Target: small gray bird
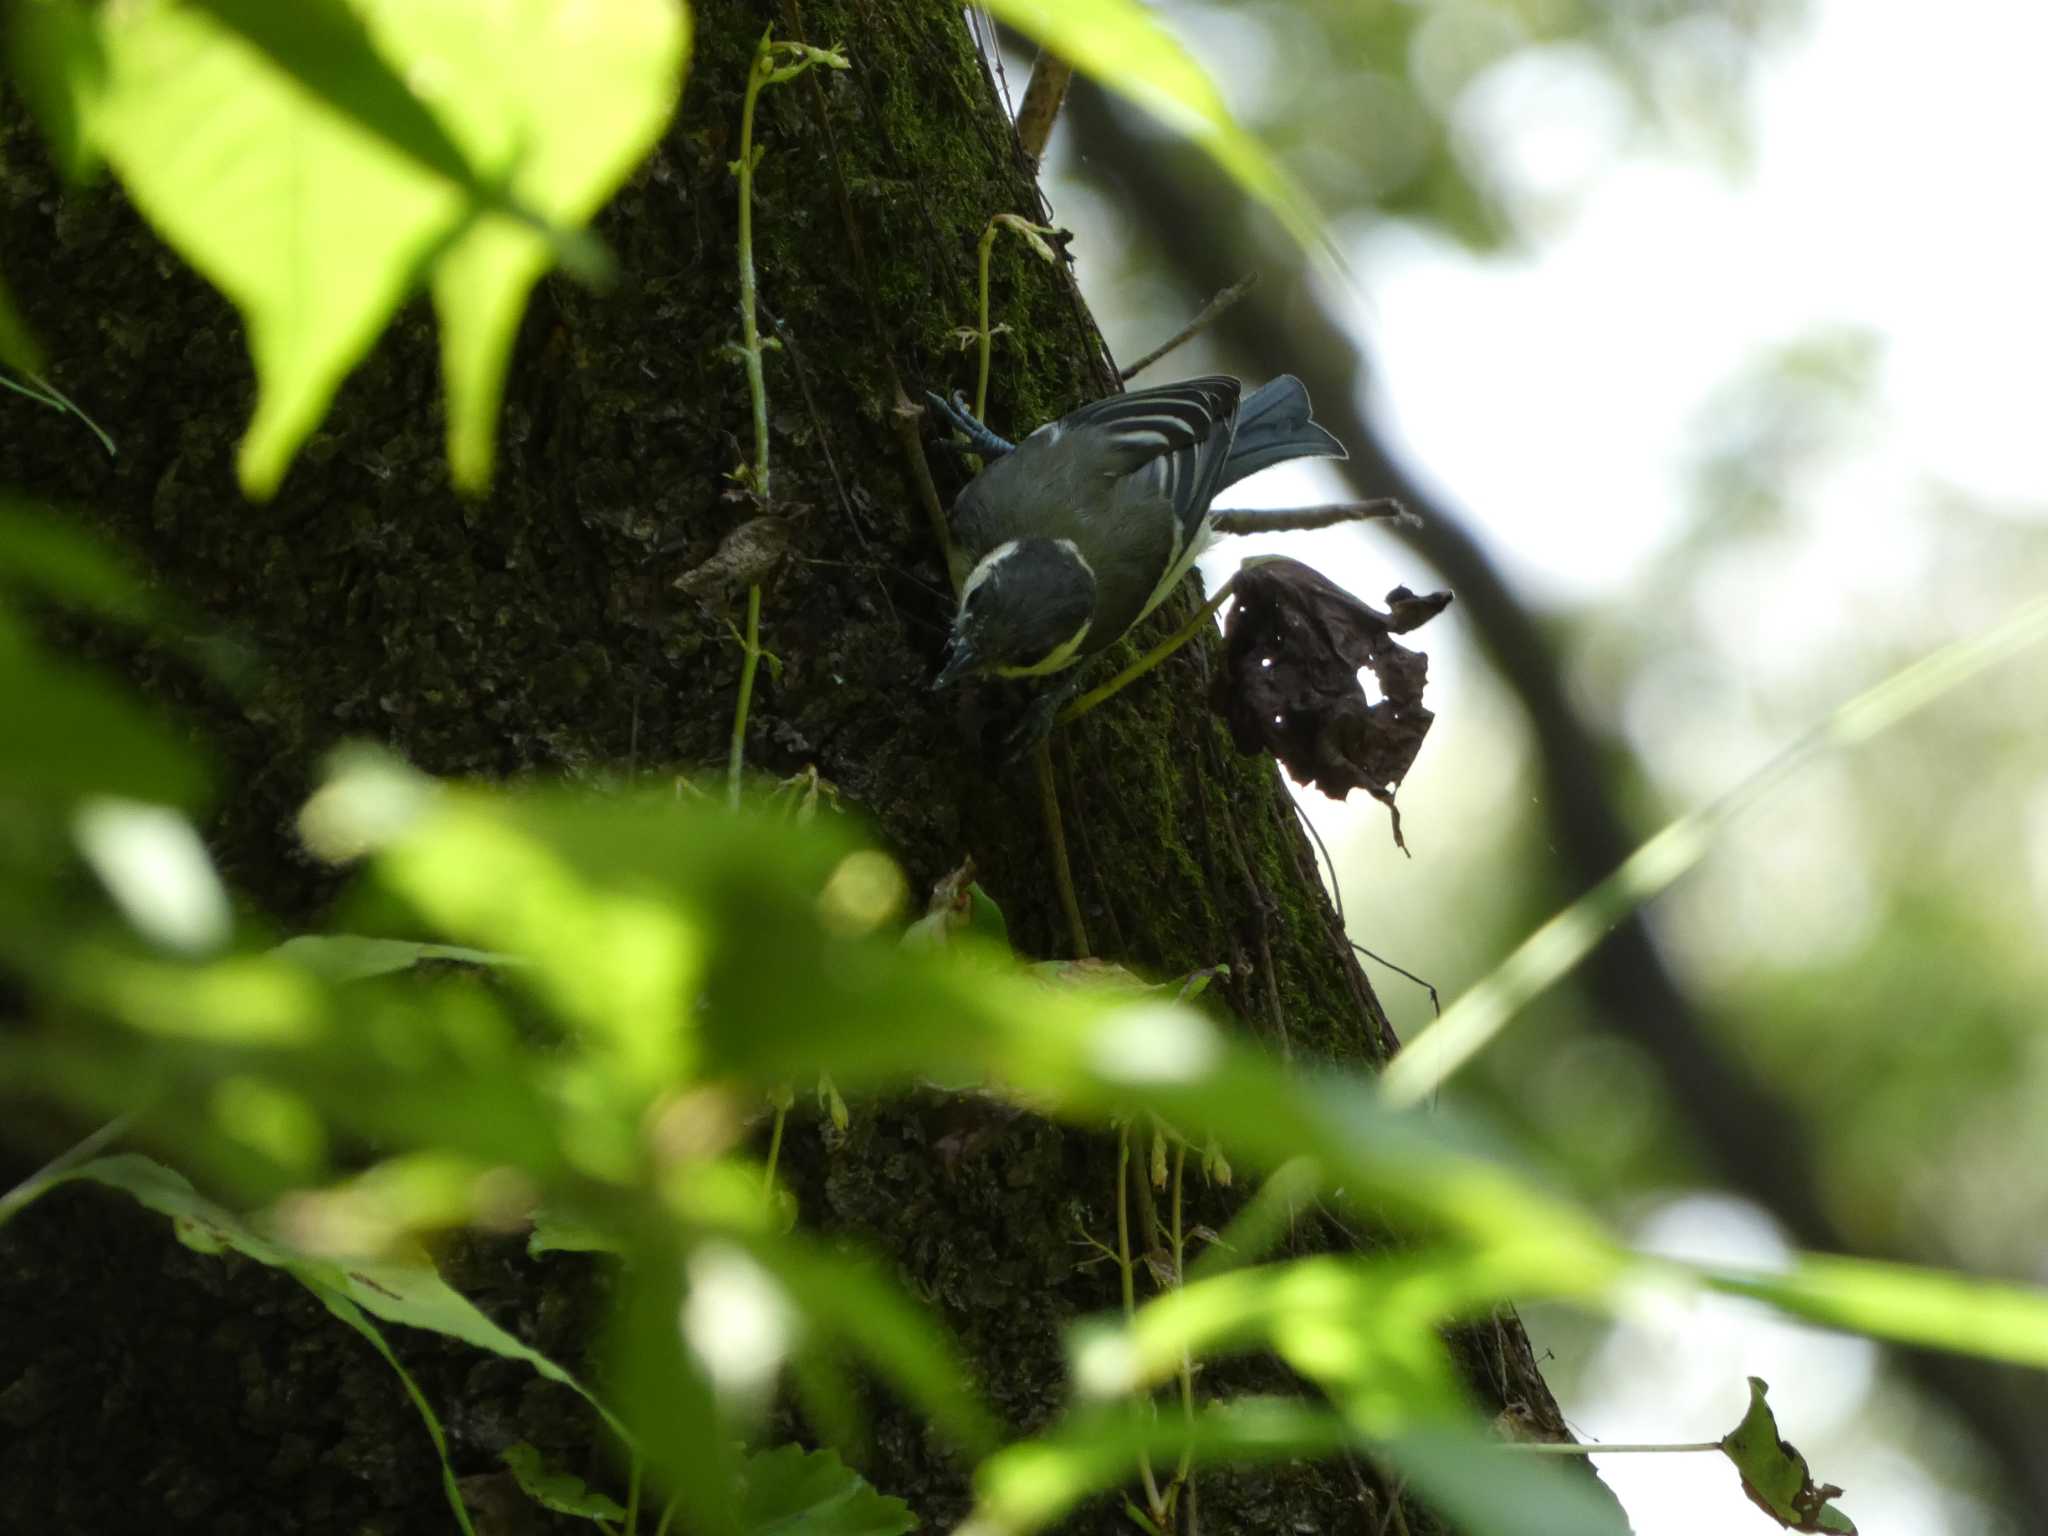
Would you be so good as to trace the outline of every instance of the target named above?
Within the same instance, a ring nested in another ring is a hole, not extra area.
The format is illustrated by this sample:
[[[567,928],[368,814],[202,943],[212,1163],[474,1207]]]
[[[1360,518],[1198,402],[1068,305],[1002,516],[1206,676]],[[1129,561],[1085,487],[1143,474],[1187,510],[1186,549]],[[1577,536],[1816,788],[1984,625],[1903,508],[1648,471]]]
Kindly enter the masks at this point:
[[[1037,429],[1013,448],[958,406],[932,397],[932,403],[968,435],[976,452],[995,457],[957,499],[950,523],[967,571],[943,669],[934,688],[977,674],[1035,678],[1062,671],[1112,645],[1167,597],[1214,535],[1211,502],[1223,489],[1271,465],[1302,457],[1347,458],[1344,446],[1314,421],[1305,387],[1294,376],[1277,377],[1242,400],[1236,378],[1211,376],[1100,399]]]

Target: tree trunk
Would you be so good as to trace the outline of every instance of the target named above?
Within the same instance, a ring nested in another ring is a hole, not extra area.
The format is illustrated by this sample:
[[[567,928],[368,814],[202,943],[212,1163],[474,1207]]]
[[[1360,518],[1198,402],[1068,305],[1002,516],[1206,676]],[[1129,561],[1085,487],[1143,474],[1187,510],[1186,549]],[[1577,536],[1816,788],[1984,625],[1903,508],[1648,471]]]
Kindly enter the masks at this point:
[[[736,338],[735,155],[742,88],[762,26],[848,49],[850,72],[815,71],[762,97],[755,228],[762,300],[786,340],[768,359],[774,514],[787,519],[792,553],[766,588],[762,633],[781,670],[763,670],[746,739],[748,768],[775,777],[815,768],[883,837],[921,888],[971,855],[1022,953],[1058,956],[1068,947],[1029,771],[987,768],[927,688],[951,608],[946,576],[894,425],[899,396],[970,380],[955,330],[974,322],[975,242],[993,212],[1036,213],[1038,196],[955,7],[940,0],[701,6],[685,101],[663,145],[600,221],[624,276],[606,295],[551,278],[535,297],[510,375],[495,492],[479,505],[448,489],[431,318],[415,305],[356,374],[271,505],[246,506],[234,491],[233,449],[251,408],[252,378],[233,314],[164,251],[112,187],[58,193],[18,109],[6,112],[0,262],[53,359],[52,376],[118,440],[118,458],[19,401],[0,453],[0,482],[69,506],[134,550],[244,680],[229,689],[154,647],[93,643],[219,750],[221,795],[209,837],[230,883],[290,925],[312,924],[335,891],[330,873],[297,850],[291,820],[325,751],[368,736],[440,775],[612,780],[713,771],[725,755],[741,657],[726,625],[671,588],[758,508],[729,475],[750,456],[746,384],[727,348]],[[77,1190],[49,1197],[0,1237],[1,1528],[58,1531],[438,1531],[448,1527],[432,1454],[388,1368],[284,1279],[179,1249],[155,1219]],[[1378,1063],[1392,1036],[1329,905],[1274,765],[1237,756],[1206,708],[1208,645],[1190,650],[1059,739],[1059,781],[1080,904],[1098,952],[1161,977],[1228,962],[1218,993],[1244,1029],[1295,1058]],[[1114,1230],[1114,1145],[1028,1117],[963,1126],[957,1104],[859,1105],[846,1133],[798,1112],[783,1157],[806,1223],[876,1243],[957,1333],[993,1403],[1019,1432],[1045,1424],[1064,1402],[1061,1326],[1116,1302],[1116,1280],[1075,1239]],[[995,247],[993,423],[1019,432],[1113,386],[1113,371],[1069,278],[1006,238]],[[518,1367],[415,1336],[400,1350],[447,1421],[459,1470],[485,1472],[514,1438],[560,1452],[588,1439],[574,1409]],[[1384,1529],[1385,1490],[1367,1463],[1201,1472],[1201,1512],[1213,1530]],[[598,1283],[579,1259],[531,1264],[516,1246],[478,1243],[456,1256],[451,1278],[526,1338],[575,1362]],[[942,1531],[966,1509],[965,1476],[906,1410],[877,1396],[865,1472]],[[1477,1401],[1562,1432],[1519,1325],[1509,1314],[1458,1338]],[[1280,1378],[1258,1363],[1204,1374],[1207,1391]],[[1234,1194],[1197,1187],[1191,1219],[1221,1226]],[[1301,1250],[1347,1240],[1317,1217],[1294,1234]],[[1102,1500],[1072,1530],[1127,1529]],[[949,501],[962,469],[937,452],[931,467]],[[1184,593],[1146,638],[1192,611]]]

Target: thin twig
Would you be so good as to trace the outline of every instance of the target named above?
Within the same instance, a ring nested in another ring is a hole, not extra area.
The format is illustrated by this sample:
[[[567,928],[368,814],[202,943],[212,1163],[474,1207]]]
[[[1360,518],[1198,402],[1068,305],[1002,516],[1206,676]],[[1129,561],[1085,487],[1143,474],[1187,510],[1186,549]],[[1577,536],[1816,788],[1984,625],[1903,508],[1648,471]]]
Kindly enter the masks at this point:
[[[1318,504],[1299,508],[1237,509],[1214,512],[1211,523],[1218,532],[1230,534],[1315,530],[1349,522],[1382,520],[1408,527],[1420,527],[1420,520],[1399,501],[1392,498],[1376,498],[1368,500]]]
[[[1348,926],[1340,884],[1333,860],[1315,824],[1299,801],[1290,794],[1289,799],[1301,824],[1306,830],[1315,847],[1320,854],[1329,876],[1329,888],[1340,930]]]
[[[1354,950],[1424,989],[1429,995],[1435,1016],[1441,1017],[1441,1011],[1439,995],[1436,987],[1425,979],[1413,973],[1354,940],[1347,940]]]
[[[1036,170],[1043,157],[1053,126],[1064,103],[1073,74],[1072,63],[1049,49],[1042,49],[1035,63],[1016,117],[1016,129],[1020,146],[1029,165]]]
[[[118,457],[118,449],[113,439],[96,421],[52,383],[35,373],[29,371],[26,376],[34,387],[24,386],[0,373],[0,386],[46,406],[53,410],[74,415],[96,436],[110,457]]]
[[[1161,345],[1121,370],[1120,377],[1126,382],[1190,340],[1237,304],[1255,288],[1260,279],[1254,270],[1216,295],[1183,329]]]

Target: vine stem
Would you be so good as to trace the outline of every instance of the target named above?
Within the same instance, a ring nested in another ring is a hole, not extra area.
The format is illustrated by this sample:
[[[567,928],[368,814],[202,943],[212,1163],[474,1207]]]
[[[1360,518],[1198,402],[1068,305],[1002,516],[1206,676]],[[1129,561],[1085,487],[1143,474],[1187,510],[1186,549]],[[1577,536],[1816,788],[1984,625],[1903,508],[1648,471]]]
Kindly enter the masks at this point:
[[[1129,1232],[1128,1199],[1130,1144],[1129,1127],[1119,1126],[1116,1208],[1118,1240],[1117,1254],[1121,1280],[1122,1302],[1127,1324],[1134,1325],[1136,1309],[1134,1271]],[[1156,1520],[1162,1507],[1162,1498],[1148,1452],[1140,1450],[1139,1465],[1150,1511]]]
[[[759,626],[761,606],[761,589],[757,582],[749,587],[742,666],[728,758],[727,789],[728,806],[736,809],[739,805],[744,754],[745,734],[755,679],[762,653],[759,643]]]
[[[998,227],[997,221],[991,219],[978,242],[978,374],[975,398],[975,417],[977,421],[986,421],[987,395],[991,368],[992,334],[990,323],[990,261]]]
[[[755,450],[751,484],[764,510],[770,505],[770,452],[762,345],[757,312],[757,286],[752,239],[752,187],[755,156],[753,138],[755,112],[760,92],[773,73],[772,27],[763,33],[750,70],[744,96],[737,175],[739,194],[737,239],[743,352],[750,397]],[[727,799],[731,808],[739,805],[746,729],[755,679],[760,659],[759,630],[761,592],[758,582],[749,586],[742,666],[728,758]]]
[[[1187,1143],[1177,1139],[1172,1174],[1170,1235],[1173,1269],[1173,1282],[1176,1290],[1184,1284],[1184,1263],[1183,1192]],[[1183,1349],[1178,1374],[1184,1421],[1192,1432],[1195,1414],[1191,1356]],[[1191,1444],[1182,1451],[1173,1481],[1175,1488],[1188,1482],[1192,1468],[1193,1449]]]

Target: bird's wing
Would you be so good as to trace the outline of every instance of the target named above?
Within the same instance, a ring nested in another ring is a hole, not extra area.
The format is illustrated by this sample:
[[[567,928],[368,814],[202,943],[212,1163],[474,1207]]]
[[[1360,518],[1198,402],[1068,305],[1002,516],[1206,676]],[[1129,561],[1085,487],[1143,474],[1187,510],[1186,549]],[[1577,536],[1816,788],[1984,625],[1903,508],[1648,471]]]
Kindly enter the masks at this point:
[[[1113,516],[1129,516],[1135,504],[1161,498],[1172,508],[1175,556],[1198,543],[1209,505],[1220,488],[1234,438],[1240,391],[1239,381],[1227,376],[1208,376],[1106,398],[1078,408],[1055,423],[1062,439],[1085,438],[1086,447],[1076,458],[1116,485],[1110,502],[1101,508]]]
[[[1208,376],[1159,387],[1109,396],[1075,409],[1051,425],[1060,437],[1083,432],[1091,434],[1091,448],[1101,455],[1107,473],[1132,474],[1148,462],[1163,455],[1198,450],[1214,438],[1220,426],[1227,437],[1236,418],[1240,391],[1238,380],[1227,376]]]

